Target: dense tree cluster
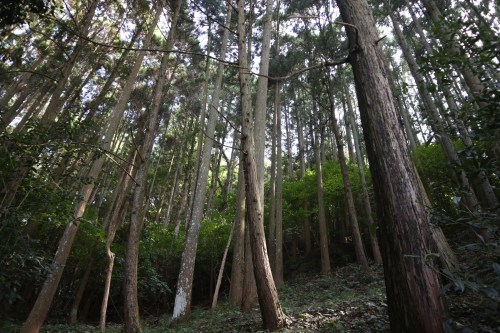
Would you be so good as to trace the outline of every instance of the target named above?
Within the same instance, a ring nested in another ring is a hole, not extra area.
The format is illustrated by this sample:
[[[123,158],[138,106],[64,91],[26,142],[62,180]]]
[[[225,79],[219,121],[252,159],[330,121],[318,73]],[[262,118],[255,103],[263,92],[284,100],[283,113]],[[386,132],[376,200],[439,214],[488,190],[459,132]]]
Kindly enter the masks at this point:
[[[368,272],[371,264],[383,263],[392,332],[444,332],[450,319],[442,294],[453,285],[461,287],[466,276],[494,273],[499,215],[500,101],[498,91],[498,37],[500,22],[488,1],[383,0],[247,1],[122,0],[120,1],[4,1],[0,5],[0,253],[0,322],[17,322],[24,333],[39,331],[47,320],[66,318],[71,323],[94,321],[104,333],[108,321],[123,321],[126,332],[141,332],[141,315],[172,315],[172,324],[188,319],[193,304],[215,304],[222,289],[230,304],[246,311],[259,304],[265,329],[276,330],[286,325],[286,315],[279,302],[279,287],[305,263],[314,263],[314,274],[333,275],[339,265],[353,261]],[[482,250],[486,266],[463,266],[455,254],[456,244]],[[499,303],[497,287],[468,281],[468,286]]]

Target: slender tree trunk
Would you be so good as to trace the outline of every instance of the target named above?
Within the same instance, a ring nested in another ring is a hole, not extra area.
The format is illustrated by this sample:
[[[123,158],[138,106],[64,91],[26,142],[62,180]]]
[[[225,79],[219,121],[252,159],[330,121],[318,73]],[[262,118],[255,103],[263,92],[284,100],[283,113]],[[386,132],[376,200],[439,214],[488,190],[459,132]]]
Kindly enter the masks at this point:
[[[200,170],[200,165],[202,157],[202,152],[203,144],[205,141],[205,121],[207,112],[208,102],[208,87],[210,76],[210,59],[207,56],[205,66],[205,77],[203,89],[203,102],[201,110],[198,121],[198,132],[197,149],[194,170],[194,177],[192,177],[190,189],[194,189],[190,191],[188,210],[187,211],[186,224],[191,219],[192,215],[194,198],[198,181]],[[209,27],[208,25],[207,48],[207,54],[210,54],[210,50],[212,37],[211,30],[211,21],[212,20],[208,19]]]
[[[230,288],[229,295],[229,301],[232,306],[237,306],[242,305],[244,280],[245,240],[245,185],[242,154],[240,152],[240,161],[238,175],[237,195],[236,202],[236,211],[234,227],[235,231],[235,239],[233,247],[233,256]]]
[[[344,191],[348,214],[349,214],[351,230],[351,235],[353,239],[357,261],[364,269],[368,269],[368,263],[365,252],[358,223],[357,214],[355,207],[353,195],[346,160],[344,153],[344,147],[340,131],[335,114],[335,108],[333,96],[333,86],[328,77],[327,87],[330,106],[332,127],[335,137],[342,176],[344,187]],[[345,118],[346,120],[348,116],[346,113]],[[346,121],[346,128],[349,127]]]
[[[145,197],[146,191],[148,170],[158,121],[158,117],[163,101],[165,84],[167,80],[168,65],[170,54],[167,52],[163,54],[159,70],[159,75],[156,84],[151,109],[146,118],[144,140],[139,151],[139,163],[136,176],[136,180],[132,204],[131,220],[129,229],[125,265],[125,303],[124,307],[125,317],[125,333],[132,333],[141,332],[137,287],[139,247],[139,242],[145,216]],[[176,4],[172,17],[171,26],[164,48],[168,51],[172,49],[180,11],[183,1],[179,0]],[[161,5],[157,11],[162,11]]]
[[[65,63],[61,78],[57,82],[57,84],[52,93],[51,99],[42,116],[40,122],[40,127],[48,128],[55,119],[61,108],[63,101],[61,97],[64,89],[70,77],[71,73],[83,47],[86,41],[80,38],[69,60]],[[0,192],[0,197],[2,197],[2,208],[10,207],[14,200],[16,194],[24,179],[35,162],[34,157],[21,157],[21,164],[11,176]],[[93,0],[90,8],[82,23],[83,24],[81,33],[84,37],[88,34],[99,0]],[[34,145],[38,143],[39,136],[33,140]]]
[[[435,103],[426,87],[425,81],[419,71],[418,66],[409,46],[406,42],[397,20],[392,12],[389,13],[398,42],[402,49],[405,58],[409,66],[411,72],[417,84],[418,90],[426,108],[427,113],[431,120],[431,126],[437,135],[444,154],[452,170],[456,182],[465,193],[462,200],[467,208],[473,211],[478,207],[478,201],[475,193],[470,185],[468,177],[462,167],[462,165],[450,138],[443,128],[442,121]]]
[[[275,235],[276,233],[275,250],[275,259],[274,280],[277,287],[282,286],[284,282],[283,271],[283,211],[282,193],[283,183],[282,142],[281,109],[281,87],[280,82],[275,82],[275,109],[277,130],[276,133],[276,190],[276,228]]]
[[[95,253],[97,252],[95,250],[96,248],[94,244],[87,267],[81,280],[71,308],[70,315],[70,324],[76,324],[78,321],[78,309],[89,280],[93,267]]]
[[[287,159],[287,175],[290,180],[294,179],[293,170],[293,163],[292,144],[291,131],[290,114],[289,107],[285,105],[284,111],[285,109],[285,125],[286,137]]]
[[[28,72],[22,73],[19,77],[5,92],[0,99],[0,128],[5,125],[9,123],[15,116],[15,114],[7,116],[5,112],[10,100],[17,94],[22,90],[29,91],[26,86],[28,81],[31,79],[33,73],[45,60],[47,56],[47,53],[42,53],[38,58],[29,65]],[[27,95],[22,94],[16,98],[16,102],[23,102]]]
[[[473,185],[483,206],[492,209],[499,208],[499,203],[494,191],[483,169],[480,169],[473,182]],[[443,81],[440,76],[437,76],[439,87],[442,91],[445,97],[451,113],[457,120],[457,126],[464,144],[470,151],[475,152],[472,141],[466,129],[465,125],[461,120],[457,119],[458,106],[455,102],[455,98],[448,87]],[[418,34],[426,51],[430,57],[433,53],[431,46],[426,39],[421,25],[409,3],[406,0],[406,5],[410,13]]]
[[[116,187],[113,193],[114,197],[111,207],[105,218],[106,244],[105,245],[106,255],[108,262],[108,266],[106,272],[106,278],[101,306],[100,321],[99,326],[102,333],[104,333],[106,329],[106,319],[108,302],[114,265],[115,254],[111,250],[111,246],[114,240],[120,221],[121,221],[126,210],[126,195],[130,192],[132,180],[131,177],[135,177],[135,162],[137,158],[137,151],[134,150],[129,153],[128,161],[129,167],[126,172],[122,172],[119,184]]]
[[[221,88],[224,70],[224,63],[220,62],[218,66],[214,91],[209,109],[209,116],[206,133],[207,137],[204,144],[203,149],[193,205],[192,210],[192,215],[187,233],[186,242],[181,261],[181,266],[178,281],[173,316],[173,320],[178,321],[188,319],[190,312],[193,278],[197,244],[203,212],[211,155],[216,122],[219,108]],[[220,58],[225,59],[228,41],[228,29],[224,30],[221,45],[221,53]],[[230,25],[232,9],[229,5],[226,20],[226,24]]]
[[[68,224],[60,240],[51,270],[44,283],[33,308],[21,329],[21,333],[34,333],[39,331],[47,315],[54,296],[56,292],[77,231],[82,217],[85,211],[94,187],[94,183],[101,171],[105,160],[104,155],[93,161],[87,176],[89,183],[84,185],[80,192],[81,199],[77,203],[73,215],[73,219]],[[108,151],[111,147],[112,139],[118,127],[126,105],[128,101],[143,59],[145,52],[139,52],[124,89],[117,104],[112,111],[112,115],[101,146],[103,151]],[[146,48],[148,46],[160,14],[162,10],[158,10],[153,21],[152,27],[145,39],[144,44]]]
[[[271,144],[271,167],[270,171],[269,194],[269,209],[268,232],[268,249],[269,259],[272,271],[275,277],[276,251],[276,162],[277,156],[276,152],[277,138],[277,124],[278,118],[277,114],[278,110],[275,106],[272,121]]]
[[[377,44],[379,39],[371,11],[366,0],[337,0],[343,21],[357,28],[347,27],[351,53],[350,60],[353,70],[364,132],[377,201],[378,216],[381,221],[381,247],[384,265],[389,314],[392,332],[412,332],[443,333],[442,323],[445,318],[445,309],[443,300],[439,296],[440,289],[439,274],[424,257],[437,250],[431,235],[428,216],[424,204],[424,196],[421,192],[418,180],[399,122],[391,87],[387,79],[388,75],[381,50]]]
[[[211,306],[212,309],[215,309],[217,305],[218,296],[222,279],[226,260],[228,251],[230,246],[233,234],[234,229],[234,225],[233,225],[225,248],[219,271],[215,289]]]
[[[448,52],[455,56],[461,53],[460,49],[451,35],[446,26],[442,24],[442,13],[434,1],[428,0],[421,0],[425,8],[427,13],[431,20],[435,25],[439,24],[442,29],[442,41],[448,45]],[[486,104],[478,99],[485,90],[485,86],[482,84],[480,79],[472,69],[465,64],[459,64],[458,69],[462,75],[468,87],[472,93],[478,105],[482,107],[487,105]]]
[[[321,274],[325,276],[331,275],[332,273],[329,254],[328,235],[328,229],[326,223],[326,217],[324,199],[323,177],[322,172],[322,166],[320,154],[319,140],[319,136],[311,126],[311,136],[313,140],[313,147],[315,160],[317,193],[318,203],[318,213],[319,235],[320,239],[321,261]],[[316,112],[315,102],[313,108]]]
[[[358,131],[355,120],[354,116],[354,112],[348,91],[344,84],[344,94],[346,98],[347,102],[349,122],[352,128],[352,132],[354,141],[354,145],[360,178],[360,181],[363,193],[363,201],[365,212],[368,222],[371,246],[373,258],[376,263],[382,263],[382,259],[378,242],[377,236],[372,227],[374,224],[371,207],[366,180],[364,170],[364,164],[360,148]]]
[[[300,180],[305,176],[306,167],[305,158],[305,154],[304,133],[303,124],[300,109],[296,109],[297,133],[299,150],[300,172]],[[310,254],[312,249],[312,243],[311,239],[310,222],[309,216],[303,216],[303,233],[305,252],[306,256]],[[309,208],[309,204],[305,198],[303,208],[307,212]]]

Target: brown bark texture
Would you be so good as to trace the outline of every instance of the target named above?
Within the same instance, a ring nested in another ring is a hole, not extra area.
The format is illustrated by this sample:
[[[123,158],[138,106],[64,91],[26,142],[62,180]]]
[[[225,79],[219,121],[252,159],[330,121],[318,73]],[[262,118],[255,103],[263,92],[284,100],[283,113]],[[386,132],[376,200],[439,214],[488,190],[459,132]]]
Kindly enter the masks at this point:
[[[415,172],[398,118],[394,99],[388,79],[382,52],[378,44],[378,37],[371,11],[366,0],[337,0],[343,21],[356,27],[346,27],[350,43],[350,60],[353,70],[370,165],[372,172],[380,226],[381,247],[383,259],[390,320],[392,332],[437,332],[443,333],[442,323],[445,318],[444,302],[439,295],[440,285],[438,273],[425,258],[428,254],[436,252],[436,246],[432,238],[424,203],[424,198],[420,190]]]

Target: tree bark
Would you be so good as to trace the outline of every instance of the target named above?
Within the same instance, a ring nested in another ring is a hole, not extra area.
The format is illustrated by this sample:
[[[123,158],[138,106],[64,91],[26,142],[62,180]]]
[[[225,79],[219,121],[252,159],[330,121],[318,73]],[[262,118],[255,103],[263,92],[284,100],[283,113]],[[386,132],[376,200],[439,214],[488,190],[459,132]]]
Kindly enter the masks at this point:
[[[283,271],[283,201],[282,197],[283,179],[282,147],[281,104],[281,87],[280,82],[275,82],[275,109],[277,129],[276,134],[276,194],[276,213],[275,233],[276,237],[275,244],[275,266],[273,274],[276,287],[282,286],[284,282]]]
[[[139,164],[137,168],[135,188],[132,203],[131,221],[130,223],[125,262],[125,302],[124,306],[125,318],[125,333],[132,333],[141,332],[139,308],[137,290],[137,285],[139,250],[139,242],[145,216],[145,201],[148,170],[158,121],[158,117],[163,101],[165,84],[167,80],[168,64],[170,56],[169,52],[165,52],[162,57],[157,80],[154,91],[153,102],[147,116],[145,121],[144,140],[138,152],[139,156]],[[171,25],[165,45],[164,49],[168,51],[172,50],[180,11],[183,1],[179,0],[176,4],[171,20]],[[158,11],[163,11],[160,5]]]
[[[245,187],[247,214],[254,270],[259,301],[264,327],[272,331],[285,326],[285,316],[281,307],[269,264],[263,226],[263,205],[257,170],[258,166],[256,162],[256,147],[254,141],[253,115],[251,102],[250,85],[246,47],[244,0],[238,0],[238,39],[240,88],[242,113],[242,145],[244,160]]]
[[[265,0],[266,8],[265,15],[263,19],[263,25],[261,51],[259,69],[259,76],[257,82],[256,98],[254,112],[254,131],[255,155],[257,166],[258,185],[262,202],[264,202],[264,176],[265,168],[264,161],[265,157],[266,119],[266,112],[268,92],[269,56],[270,58],[270,43],[272,32],[272,14],[273,0]]]
[[[439,274],[425,258],[429,254],[436,251],[436,246],[431,236],[428,217],[424,204],[424,197],[420,190],[416,173],[399,123],[393,95],[386,75],[388,75],[381,50],[378,45],[378,37],[371,11],[366,0],[337,0],[343,21],[356,27],[346,27],[350,44],[350,60],[353,70],[370,165],[372,171],[377,203],[378,215],[381,222],[380,229],[381,243],[391,328],[393,332],[430,332],[443,333],[442,323],[445,318],[445,309],[444,302],[439,295],[440,287]]]
[[[238,306],[242,304],[243,295],[244,275],[245,245],[245,185],[243,165],[243,158],[240,152],[240,159],[238,175],[237,195],[236,202],[236,211],[234,227],[235,238],[233,248],[233,256],[230,288],[229,295],[229,301],[232,306]]]
[[[206,132],[207,137],[204,144],[203,149],[192,210],[192,215],[187,233],[185,247],[182,255],[181,264],[177,286],[173,316],[173,321],[180,321],[188,318],[190,313],[191,298],[195,260],[198,238],[203,214],[211,155],[216,122],[218,115],[221,88],[225,65],[221,61],[218,66],[213,96],[209,110],[209,117]],[[221,51],[220,58],[225,59],[228,41],[228,29],[224,30],[221,45]],[[232,9],[229,5],[225,24],[230,25]]]
[[[326,222],[326,217],[324,199],[323,177],[322,170],[322,164],[320,155],[319,138],[321,130],[314,129],[311,122],[311,137],[313,141],[312,143],[314,152],[316,173],[316,181],[318,204],[318,218],[320,242],[321,260],[321,274],[325,276],[331,275],[332,273],[329,254],[329,244],[328,230]],[[317,109],[316,102],[313,100],[313,112],[317,115]]]

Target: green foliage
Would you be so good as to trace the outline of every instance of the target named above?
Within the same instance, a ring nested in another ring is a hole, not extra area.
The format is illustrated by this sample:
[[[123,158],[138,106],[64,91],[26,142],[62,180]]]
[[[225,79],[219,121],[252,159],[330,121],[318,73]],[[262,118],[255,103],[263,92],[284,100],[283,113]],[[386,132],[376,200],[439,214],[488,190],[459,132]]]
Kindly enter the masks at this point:
[[[38,14],[42,14],[53,11],[55,7],[54,0],[3,0],[0,4],[0,29],[6,26],[16,24],[22,24],[27,22],[30,13]]]

